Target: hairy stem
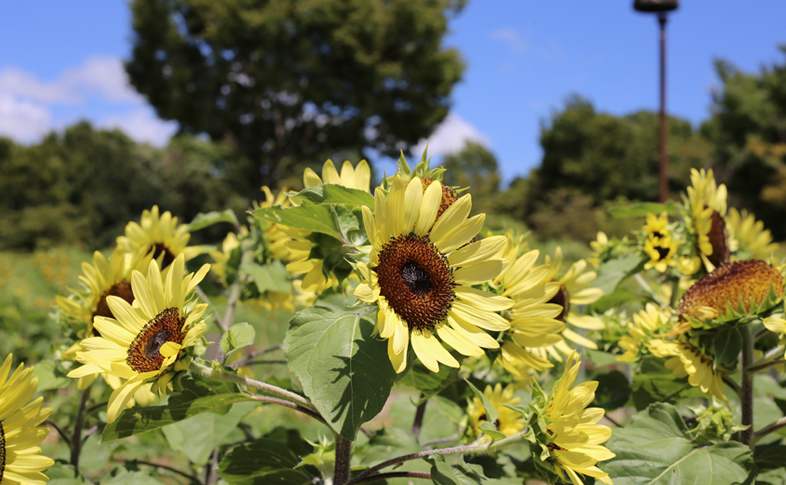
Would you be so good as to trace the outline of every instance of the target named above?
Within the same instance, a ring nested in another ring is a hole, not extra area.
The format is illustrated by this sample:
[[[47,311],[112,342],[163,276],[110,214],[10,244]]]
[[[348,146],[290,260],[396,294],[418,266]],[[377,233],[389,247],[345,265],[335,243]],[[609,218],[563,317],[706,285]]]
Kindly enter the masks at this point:
[[[87,403],[89,399],[91,386],[88,386],[82,393],[72,433],[71,442],[70,464],[78,471],[82,444],[81,434],[84,423],[85,412],[87,408]]]
[[[742,412],[742,424],[749,427],[741,432],[741,443],[748,445],[752,445],[751,441],[753,434],[753,379],[754,373],[750,370],[753,362],[754,350],[752,332],[750,325],[746,325],[741,328],[742,342],[742,380],[740,393]]]
[[[323,417],[313,410],[292,402],[268,396],[254,395],[253,399],[260,402],[275,404],[290,408],[307,415],[325,424],[327,424]]]
[[[182,471],[167,465],[160,464],[143,460],[127,460],[134,462],[138,464],[143,465],[164,469],[172,472],[182,476],[197,484],[201,485],[201,482],[199,478],[195,476]]]
[[[70,439],[66,433],[55,423],[48,419],[44,423],[55,429],[60,436],[69,447],[69,450],[71,446],[71,442]]]
[[[214,369],[198,363],[192,360],[189,370],[205,377],[221,380],[251,387],[259,390],[265,393],[277,395],[289,400],[311,410],[316,411],[316,408],[304,397],[292,392],[267,383],[225,372],[220,369]]]
[[[255,358],[275,351],[283,349],[283,344],[280,344],[273,347],[251,352],[231,364],[234,369],[245,366]]]
[[[348,483],[350,468],[352,446],[352,442],[336,434],[335,437],[335,463],[333,481],[333,485],[343,485]]]
[[[782,428],[786,427],[786,417],[782,417],[776,421],[766,426],[754,434],[754,435],[751,441],[751,446],[755,446],[758,441],[765,436]]]

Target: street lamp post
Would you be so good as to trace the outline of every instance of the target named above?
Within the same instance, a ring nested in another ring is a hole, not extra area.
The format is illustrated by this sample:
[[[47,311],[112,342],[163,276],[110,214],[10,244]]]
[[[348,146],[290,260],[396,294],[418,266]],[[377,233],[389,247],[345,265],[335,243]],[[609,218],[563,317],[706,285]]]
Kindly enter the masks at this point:
[[[644,12],[657,13],[660,33],[660,109],[659,146],[659,202],[664,203],[668,198],[668,164],[667,145],[666,110],[665,105],[666,101],[665,74],[665,62],[667,12],[678,8],[678,0],[634,0],[634,10]]]

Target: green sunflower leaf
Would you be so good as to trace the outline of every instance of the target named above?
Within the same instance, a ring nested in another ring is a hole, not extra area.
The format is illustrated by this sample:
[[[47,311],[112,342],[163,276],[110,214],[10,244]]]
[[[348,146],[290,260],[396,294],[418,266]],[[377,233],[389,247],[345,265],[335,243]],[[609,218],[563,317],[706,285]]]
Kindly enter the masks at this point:
[[[674,377],[672,371],[666,368],[664,359],[648,356],[640,362],[638,371],[634,373],[632,381],[632,399],[637,410],[642,410],[654,402],[664,402],[675,403],[679,400],[688,397],[707,397],[698,387],[691,386],[687,377],[679,378]]]
[[[344,240],[344,235],[354,227],[356,229],[360,227],[360,222],[355,214],[350,210],[339,205],[329,204],[316,205],[311,203],[305,203],[297,207],[283,208],[279,207],[261,208],[251,212],[254,217],[261,220],[300,229],[323,233],[340,240]]]
[[[333,184],[324,184],[304,189],[291,198],[312,202],[316,204],[344,204],[352,206],[366,206],[373,209],[374,205],[374,199],[371,194],[363,190],[345,187],[341,185]]]
[[[302,468],[293,469],[301,461],[290,450],[279,441],[265,438],[261,438],[253,442],[238,446],[228,453],[220,463],[219,470],[222,480],[231,485],[246,485],[274,483],[280,485],[312,485],[314,477],[310,475]]]
[[[187,226],[189,232],[197,231],[218,223],[223,222],[233,224],[235,227],[240,226],[238,220],[233,210],[227,209],[221,212],[213,211],[206,213],[198,213],[195,217]]]
[[[592,286],[601,289],[605,295],[612,295],[619,284],[628,277],[643,269],[645,262],[640,256],[634,253],[626,256],[620,259],[615,259],[601,264],[598,268],[597,273],[598,275]]]
[[[347,439],[354,440],[361,425],[376,416],[382,409],[389,395],[396,375],[388,357],[386,342],[372,336],[374,329],[374,313],[349,312],[321,306],[315,306],[299,312],[292,320],[284,342],[284,354],[289,362],[289,369],[299,378],[305,393],[331,427]],[[367,311],[367,307],[360,307],[359,311]]]
[[[246,346],[254,344],[255,332],[253,327],[246,322],[232,325],[227,332],[225,332],[221,339],[220,345],[224,356],[224,362],[226,362],[227,358],[234,352]]]
[[[634,416],[632,422],[623,428],[615,428],[612,438],[605,444],[617,456],[610,461],[601,464],[601,468],[609,474],[615,485],[692,483],[709,485],[752,484],[757,473],[749,447],[733,441],[703,447],[691,439],[684,421],[674,406],[656,402],[645,411]]]
[[[116,420],[105,427],[102,436],[103,443],[155,430],[205,412],[224,414],[229,410],[229,406],[235,403],[253,400],[251,396],[235,392],[235,386],[222,381],[183,379],[183,391],[171,395],[166,406],[135,407],[124,410]]]
[[[732,366],[736,361],[742,349],[742,335],[740,329],[735,326],[731,326],[720,329],[717,333],[714,340],[714,347],[716,364],[724,366]]]
[[[289,274],[282,263],[277,260],[263,266],[253,262],[244,263],[240,268],[240,272],[251,277],[255,284],[260,294],[264,294],[267,291],[275,291],[287,293],[291,292],[291,284],[289,280]]]
[[[494,423],[498,418],[498,411],[491,403],[485,395],[472,384],[469,380],[465,380],[472,390],[476,396],[481,402],[483,406],[486,413],[486,422]]]

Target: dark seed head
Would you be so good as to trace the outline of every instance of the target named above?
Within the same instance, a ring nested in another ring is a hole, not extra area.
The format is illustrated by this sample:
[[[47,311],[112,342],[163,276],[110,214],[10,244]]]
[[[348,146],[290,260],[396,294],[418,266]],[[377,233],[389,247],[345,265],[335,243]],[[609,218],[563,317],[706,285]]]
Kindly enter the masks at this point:
[[[453,203],[457,201],[458,197],[457,193],[451,188],[440,182],[436,182],[442,185],[442,197],[439,209],[435,220],[438,220],[442,215]],[[422,178],[423,187],[424,191],[431,183],[435,182],[433,179],[427,178]]]
[[[570,295],[568,291],[564,285],[560,285],[559,291],[557,293],[548,303],[558,304],[563,308],[562,312],[555,318],[558,320],[564,322],[566,317],[569,312],[570,308]]]
[[[175,255],[171,252],[167,246],[160,242],[156,242],[151,248],[148,252],[153,252],[153,259],[157,260],[163,253],[163,260],[161,264],[161,270],[169,266],[175,259]]]
[[[414,234],[407,234],[392,240],[385,245],[379,255],[379,263],[374,270],[377,274],[380,293],[386,300],[393,311],[406,322],[410,329],[431,329],[445,319],[454,297],[453,287],[455,286],[451,269],[447,260],[430,241],[427,236],[418,236]]]
[[[160,369],[164,359],[160,352],[161,347],[167,342],[182,343],[186,335],[182,330],[184,319],[177,308],[169,308],[160,313],[143,328],[128,349],[127,363],[131,368],[139,373],[154,371]]]
[[[135,300],[131,285],[128,281],[123,280],[110,287],[100,298],[93,316],[101,316],[111,318],[115,318],[110,309],[107,303],[107,296],[116,296],[121,298],[130,304]],[[95,335],[100,335],[95,329],[94,331]]]
[[[711,218],[711,226],[708,235],[710,244],[712,245],[713,253],[707,257],[714,266],[718,267],[729,262],[730,254],[730,250],[728,242],[728,231],[722,216],[717,211],[713,211]]]

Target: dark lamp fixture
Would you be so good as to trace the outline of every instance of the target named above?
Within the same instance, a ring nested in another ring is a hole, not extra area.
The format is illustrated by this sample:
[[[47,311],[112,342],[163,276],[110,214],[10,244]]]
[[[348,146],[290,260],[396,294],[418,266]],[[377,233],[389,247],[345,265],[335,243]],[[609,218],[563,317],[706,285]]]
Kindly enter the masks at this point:
[[[643,12],[664,12],[674,10],[678,8],[679,0],[634,0],[634,9]]]

